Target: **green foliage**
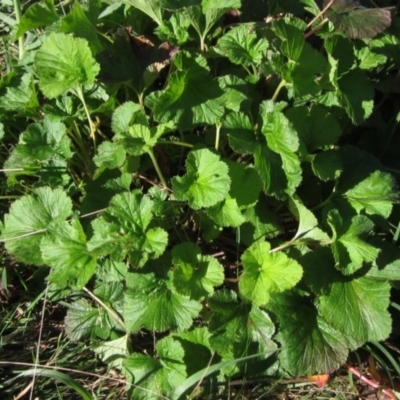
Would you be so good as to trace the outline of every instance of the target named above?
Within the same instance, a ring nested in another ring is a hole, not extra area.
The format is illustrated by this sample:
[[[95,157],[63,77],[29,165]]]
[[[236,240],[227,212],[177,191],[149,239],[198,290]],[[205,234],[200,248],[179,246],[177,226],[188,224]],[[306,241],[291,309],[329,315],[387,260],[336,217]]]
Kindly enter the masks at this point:
[[[127,0],[111,5],[103,1],[66,5],[62,16],[58,4],[45,0],[26,9],[13,35],[17,39],[37,35],[37,27],[45,31],[32,46],[21,48],[20,58],[0,80],[0,128],[3,168],[7,178],[1,187],[4,218],[1,234],[7,252],[19,263],[39,267],[38,275],[48,281],[53,300],[68,306],[65,322],[69,341],[87,341],[102,361],[125,376],[130,399],[177,398],[199,379],[215,383],[238,375],[245,378],[330,373],[345,363],[348,353],[369,341],[383,341],[393,332],[389,298],[398,288],[400,257],[398,249],[398,179],[400,175],[396,85],[400,64],[398,19],[386,9],[363,8],[355,1],[335,0],[322,16],[315,1],[262,3],[265,15],[254,16],[244,1]],[[319,16],[309,28],[310,15]]]

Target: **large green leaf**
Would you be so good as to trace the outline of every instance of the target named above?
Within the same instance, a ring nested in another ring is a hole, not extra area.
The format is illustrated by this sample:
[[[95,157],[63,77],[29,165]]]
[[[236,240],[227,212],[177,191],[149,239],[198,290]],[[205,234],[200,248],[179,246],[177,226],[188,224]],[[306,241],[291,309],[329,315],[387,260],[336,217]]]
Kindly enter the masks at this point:
[[[128,256],[132,266],[137,267],[142,267],[148,258],[158,258],[164,251],[166,247],[168,239],[167,232],[160,228],[149,228],[149,224],[153,217],[153,212],[154,202],[147,196],[143,195],[139,190],[128,193],[118,194],[112,198],[109,206],[104,214],[93,222],[93,226],[94,234],[88,243],[88,249],[96,255],[111,255],[117,262]]]
[[[368,277],[361,277],[361,278],[333,283],[330,289],[329,294],[321,296],[318,303],[318,311],[327,322],[340,331],[347,337],[353,339],[354,343],[359,346],[368,341],[381,341],[386,339],[391,331],[391,318],[387,309],[389,305],[390,297],[390,285],[386,282],[380,282]]]
[[[202,255],[199,247],[192,243],[182,243],[172,248],[172,261],[175,267],[173,272],[174,280],[174,285],[179,293],[184,295],[188,295],[192,298],[198,300],[214,292],[214,287],[222,285],[224,278],[224,271],[222,265],[214,257]]]
[[[399,194],[395,180],[391,175],[380,171],[375,171],[358,184],[344,193],[344,196],[355,210],[359,213],[364,209],[367,214],[374,215],[379,215],[385,218],[388,218],[392,210],[392,204],[399,199]]]
[[[339,124],[328,110],[318,105],[315,105],[310,108],[303,106],[290,108],[285,114],[295,129],[299,137],[300,143],[300,151],[304,154],[310,154],[324,146],[335,144],[341,135],[341,129]]]
[[[283,367],[290,373],[295,376],[306,375],[312,375],[316,373],[328,373],[338,368],[346,361],[348,353],[347,344],[340,332],[328,325],[317,313],[317,311],[309,299],[290,292],[289,293],[275,295],[269,305],[272,311],[277,315],[279,322],[279,333],[276,338],[282,343],[282,349],[279,355]]]
[[[270,252],[271,247],[268,242],[256,242],[244,252],[241,258],[244,270],[239,282],[239,290],[242,296],[258,306],[267,304],[270,298],[271,294],[284,291],[294,286],[300,279],[302,275],[302,268],[296,261],[288,257],[283,252]]]
[[[235,293],[230,291],[219,291],[209,298],[208,303],[213,312],[209,327],[211,335],[210,340],[211,347],[219,352],[225,358],[242,357],[250,352],[250,343],[255,343],[259,351],[275,351],[276,347],[271,339],[275,329],[273,324],[267,313],[257,307],[239,302]]]
[[[224,102],[222,98],[224,93],[220,87],[217,80],[213,79],[210,74],[206,59],[200,55],[195,57],[187,52],[179,52],[174,59],[175,71],[169,75],[166,89],[162,91],[156,91],[147,96],[145,103],[153,112],[153,116],[158,122],[165,123],[172,121],[183,131],[188,130],[199,124],[213,124],[222,118],[224,110]]]
[[[44,0],[41,2],[35,3],[30,6],[26,11],[22,17],[19,23],[17,31],[14,37],[17,39],[29,30],[50,25],[60,19],[55,8],[53,0]]]
[[[141,274],[131,273],[127,275],[127,282],[128,288],[125,294],[124,317],[129,332],[135,332],[142,328],[146,328],[153,331],[165,331],[171,329],[183,330],[189,328],[192,323],[192,319],[196,317],[201,309],[201,304],[191,299],[176,292],[171,283],[157,278],[152,274]]]
[[[363,262],[373,262],[378,255],[379,250],[364,240],[371,231],[374,225],[367,217],[361,215],[355,216],[351,219],[342,218],[337,210],[332,210],[328,216],[328,222],[332,229],[334,236],[332,245],[332,251],[335,258],[337,268],[347,275],[352,274],[363,266]]]
[[[225,162],[220,161],[219,156],[207,149],[200,149],[198,150],[192,150],[187,157],[186,166],[186,174],[181,177],[174,177],[172,180],[174,194],[178,200],[187,200],[192,208],[197,209],[204,207],[210,207],[223,200],[228,193],[230,188],[230,179],[228,173],[228,167]]]
[[[47,98],[54,98],[60,96],[68,90],[76,88],[80,85],[90,84],[94,83],[95,78],[99,72],[100,68],[94,59],[89,48],[88,43],[85,39],[75,38],[62,33],[51,33],[44,41],[40,49],[37,51],[34,64],[39,78],[39,86]]]
[[[49,276],[49,280],[61,287],[68,286],[76,290],[80,290],[90,279],[93,275],[96,267],[96,259],[91,256],[86,247],[86,238],[81,225],[77,219],[74,219],[69,223],[65,221],[56,223],[51,223],[48,229],[48,235],[42,239],[40,247],[42,254],[43,261],[53,269]]]
[[[183,360],[184,354],[184,350],[181,344],[175,339],[170,336],[158,341],[156,347],[158,358],[153,358],[149,356],[138,353],[132,353],[123,363],[125,373],[130,383],[134,384],[134,388],[131,392],[131,398],[142,400],[156,400],[172,394],[173,390],[181,384],[186,379],[186,368]]]
[[[249,31],[249,28],[244,25],[240,25],[235,27],[219,39],[215,48],[219,53],[224,55],[230,59],[234,64],[243,65],[256,65],[261,63],[263,57],[263,53],[268,49],[268,42],[265,40],[258,40],[255,31]]]
[[[4,229],[2,233],[2,238],[6,243],[6,248],[9,252],[14,254],[17,259],[28,264],[40,265],[44,264],[40,250],[40,243],[50,223],[55,223],[66,220],[72,214],[72,202],[61,189],[39,188],[34,191],[32,195],[25,196],[13,203],[8,214],[6,214],[5,219]]]

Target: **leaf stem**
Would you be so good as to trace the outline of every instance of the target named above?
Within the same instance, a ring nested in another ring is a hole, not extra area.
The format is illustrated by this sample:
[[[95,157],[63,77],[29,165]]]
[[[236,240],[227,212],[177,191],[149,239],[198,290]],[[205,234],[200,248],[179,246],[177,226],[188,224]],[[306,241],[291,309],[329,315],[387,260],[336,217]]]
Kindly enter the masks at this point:
[[[21,9],[19,0],[13,0],[14,5],[14,9],[17,23],[19,26],[21,19]],[[19,59],[21,60],[23,57],[25,53],[24,42],[24,35],[22,35],[18,38],[19,52]]]
[[[168,189],[168,186],[166,181],[163,175],[156,158],[154,154],[153,149],[151,149],[146,153],[148,153],[151,159],[156,171],[159,178],[164,186],[164,187]]]
[[[127,329],[126,326],[124,322],[119,316],[116,312],[109,307],[100,299],[93,293],[85,287],[83,287],[83,289],[89,296],[106,310],[114,320],[124,328],[127,333]]]
[[[221,123],[217,123],[216,126],[216,132],[215,145],[215,149],[218,151],[220,141],[220,137]]]
[[[327,22],[328,22],[328,18],[325,18],[322,22],[313,29],[305,34],[304,37],[306,39],[312,35],[317,31]]]
[[[89,111],[86,103],[81,85],[78,85],[78,86],[75,91],[75,93],[77,96],[81,101],[85,111],[89,125],[90,131],[90,136],[93,140],[95,146],[95,133],[96,129],[95,125],[91,119]]]
[[[161,139],[157,141],[157,144],[171,144],[173,145],[185,147],[192,148],[194,147],[194,145],[186,142],[178,141],[170,141]]]
[[[314,22],[319,18],[330,8],[334,1],[335,0],[330,0],[320,13],[315,16],[307,25],[307,28],[311,27]]]
[[[278,96],[280,91],[287,83],[283,78],[277,87],[271,99],[272,101],[276,101],[276,100]]]

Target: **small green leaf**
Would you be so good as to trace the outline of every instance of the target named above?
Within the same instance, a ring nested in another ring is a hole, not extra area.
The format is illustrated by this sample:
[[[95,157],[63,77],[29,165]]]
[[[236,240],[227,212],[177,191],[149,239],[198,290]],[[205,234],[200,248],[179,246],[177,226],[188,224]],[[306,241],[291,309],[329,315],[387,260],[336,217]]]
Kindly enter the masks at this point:
[[[125,294],[124,312],[123,312],[128,331],[132,333],[144,328],[154,331],[165,331],[171,329],[183,330],[189,328],[192,323],[192,319],[196,317],[201,309],[201,305],[197,302],[190,299],[178,293],[173,289],[171,284],[154,276],[153,274],[139,274],[131,273],[127,275],[127,281],[128,289]]]
[[[237,227],[245,222],[245,218],[242,214],[236,200],[228,196],[223,201],[211,207],[206,210],[207,215],[218,225],[222,227]]]
[[[305,241],[309,240],[314,241],[328,241],[329,239],[327,234],[317,227],[318,225],[318,221],[315,217],[299,200],[292,198],[289,202],[289,206],[290,210],[295,217],[299,222],[298,228],[296,233],[292,240],[293,241],[300,239],[301,241]]]
[[[136,123],[129,127],[129,131],[116,135],[114,140],[122,144],[128,153],[134,155],[141,155],[151,150],[156,144],[158,139],[164,134],[173,130],[175,126],[172,122],[165,124],[159,124],[154,127],[150,127],[145,117],[141,118],[135,118],[141,120],[140,123]]]
[[[218,40],[215,50],[229,58],[234,64],[250,66],[248,65],[257,65],[261,63],[263,57],[263,53],[268,49],[268,42],[265,40],[258,40],[256,33],[244,25],[240,25],[233,28]]]
[[[329,294],[321,296],[319,300],[318,310],[321,315],[327,322],[347,336],[354,339],[359,346],[368,341],[381,341],[386,339],[391,331],[391,318],[387,309],[389,305],[390,297],[390,287],[389,283],[376,281],[374,278],[362,277],[350,281],[336,282],[332,284]]]
[[[343,166],[340,157],[339,152],[335,150],[328,150],[323,152],[317,153],[312,159],[311,163],[312,169],[315,175],[320,179],[325,181],[328,180],[334,180],[338,178],[343,170]]]
[[[48,236],[44,237],[40,245],[43,261],[53,269],[49,276],[49,280],[61,286],[69,286],[76,290],[80,290],[90,279],[93,275],[96,267],[96,259],[91,256],[86,247],[86,237],[78,219],[74,219],[69,223],[65,221],[51,224],[48,231]]]
[[[92,84],[100,69],[99,65],[95,61],[89,48],[88,43],[85,39],[75,38],[62,33],[51,33],[44,41],[40,49],[37,51],[34,64],[39,78],[39,86],[47,98],[54,98],[60,96],[67,91],[75,88],[81,85]]]
[[[125,150],[123,146],[109,141],[104,141],[106,142],[101,143],[97,150],[97,154],[93,157],[93,161],[97,167],[102,168],[107,168],[109,169],[118,168],[122,166],[126,158],[126,154]]]
[[[158,357],[157,359],[138,353],[133,353],[122,363],[129,382],[134,384],[134,388],[131,393],[133,399],[144,400],[154,400],[162,398],[169,398],[172,393],[186,378],[186,368],[183,360],[184,354],[183,348],[179,341],[170,336],[158,341],[156,347]]]
[[[176,246],[172,249],[172,261],[175,267],[173,273],[173,279],[174,285],[178,292],[184,295],[188,295],[193,299],[198,300],[205,296],[212,294],[215,286],[220,286],[224,280],[224,271],[222,266],[214,257],[202,255],[199,247],[192,243],[183,243]]]
[[[187,157],[186,166],[187,173],[182,177],[175,177],[172,179],[173,191],[178,200],[187,200],[193,209],[199,209],[203,207],[209,207],[214,205],[223,200],[229,192],[230,186],[230,179],[228,173],[228,167],[225,162],[220,161],[219,156],[207,149],[201,149],[197,150],[192,150]]]
[[[122,371],[123,361],[127,358],[129,354],[128,347],[128,334],[118,339],[106,342],[104,342],[100,345],[94,348],[94,352],[99,356],[101,360],[107,364],[111,368],[116,368]]]
[[[2,233],[2,239],[6,241],[6,248],[9,252],[14,254],[16,258],[28,264],[40,265],[44,264],[40,251],[40,243],[50,223],[54,223],[66,220],[72,213],[72,202],[61,189],[39,188],[34,191],[32,195],[27,195],[16,201],[12,205],[9,212],[5,217],[4,229]]]
[[[337,210],[331,210],[328,215],[328,222],[334,234],[334,240],[332,244],[332,251],[335,258],[337,268],[347,275],[351,274],[361,268],[364,262],[373,262],[378,255],[379,250],[362,239],[372,231],[374,224],[366,217],[362,215],[354,216],[351,220],[342,218]]]
[[[112,119],[112,130],[117,134],[121,134],[129,131],[129,129],[134,123],[136,119],[142,118],[142,111],[139,105],[130,101],[124,103],[118,107],[116,109],[113,114]]]
[[[281,292],[295,286],[302,276],[302,268],[296,261],[288,257],[283,252],[274,252],[270,253],[270,246],[268,242],[256,242],[244,252],[241,258],[244,270],[239,282],[239,291],[245,298],[253,302],[253,304],[261,306],[267,304],[272,293]]]
[[[127,4],[136,8],[146,14],[151,18],[159,25],[161,25],[163,21],[163,0],[124,0],[123,3]]]

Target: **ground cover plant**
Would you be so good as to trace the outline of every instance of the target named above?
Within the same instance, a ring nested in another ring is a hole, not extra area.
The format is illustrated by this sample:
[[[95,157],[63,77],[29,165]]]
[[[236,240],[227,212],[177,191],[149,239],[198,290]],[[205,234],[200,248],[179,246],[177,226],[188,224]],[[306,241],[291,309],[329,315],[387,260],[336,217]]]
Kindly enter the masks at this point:
[[[380,342],[400,332],[390,304],[396,306],[400,276],[398,181],[400,170],[399,100],[400,24],[394,4],[340,0],[264,1],[153,0],[99,1],[56,3],[46,0],[25,7],[15,4],[15,19],[7,2],[2,5],[4,63],[0,83],[0,130],[3,167],[1,240],[4,244],[3,291],[12,278],[23,280],[28,270],[35,301],[66,307],[65,330],[68,343],[88,342],[100,361],[124,378],[128,399],[178,399],[222,390],[221,382],[233,379],[284,378],[333,373],[345,363],[350,352],[369,342]],[[61,381],[66,378],[39,368],[24,375],[41,374]],[[74,389],[85,399],[96,396],[77,384]]]

